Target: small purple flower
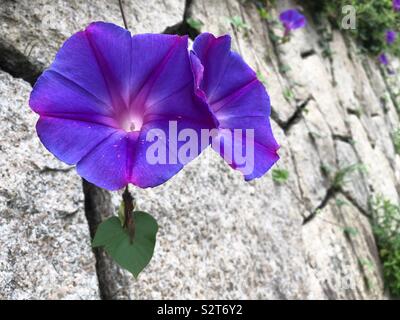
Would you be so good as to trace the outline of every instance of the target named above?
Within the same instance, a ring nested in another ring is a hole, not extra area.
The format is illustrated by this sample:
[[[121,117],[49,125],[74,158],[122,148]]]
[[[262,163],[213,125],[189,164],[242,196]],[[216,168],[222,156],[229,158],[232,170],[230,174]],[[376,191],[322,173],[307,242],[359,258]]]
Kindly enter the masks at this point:
[[[273,135],[269,118],[271,110],[269,97],[263,85],[257,78],[256,74],[243,60],[238,54],[230,50],[231,44],[231,39],[229,35],[222,36],[217,38],[208,33],[203,33],[195,39],[191,55],[192,67],[195,78],[195,83],[197,94],[206,101],[216,120],[216,128],[219,132],[214,138],[221,143],[224,150],[219,150],[211,145],[226,160],[224,151],[229,147],[241,150],[246,149],[245,143],[248,133],[244,129],[252,129],[254,133],[254,166],[252,172],[247,172],[238,164],[239,160],[236,154],[231,155],[231,164],[227,161],[231,167],[242,172],[247,181],[263,176],[279,158],[277,151],[279,147]],[[243,129],[241,139],[229,139],[229,136],[234,136],[235,129]]]
[[[76,165],[78,173],[87,180],[105,189],[114,190],[120,189],[129,183],[142,187],[151,187],[159,185],[173,176],[183,167],[183,163],[150,164],[146,159],[146,151],[149,145],[145,135],[154,128],[169,134],[169,121],[176,121],[178,130],[191,129],[199,133],[202,128],[212,128],[214,124],[206,103],[194,94],[194,83],[188,52],[188,38],[179,36],[155,34],[131,35],[129,31],[109,23],[97,22],[90,24],[85,30],[75,34],[67,40],[59,51],[52,65],[41,76],[35,85],[30,98],[30,106],[40,117],[36,126],[38,135],[44,146],[58,158],[68,164]]]
[[[391,45],[392,44],[396,41],[397,35],[397,33],[396,32],[392,30],[388,30],[386,33],[386,40],[387,44]]]
[[[393,0],[392,2],[393,6],[393,10],[397,12],[400,11],[400,0]]]
[[[384,53],[383,53],[379,55],[378,59],[381,64],[385,66],[386,66],[390,63],[389,62],[387,55]]]
[[[300,14],[298,10],[294,9],[284,10],[280,15],[279,18],[285,29],[285,36],[286,36],[293,30],[304,27],[305,26],[307,22],[305,17],[301,14]]]

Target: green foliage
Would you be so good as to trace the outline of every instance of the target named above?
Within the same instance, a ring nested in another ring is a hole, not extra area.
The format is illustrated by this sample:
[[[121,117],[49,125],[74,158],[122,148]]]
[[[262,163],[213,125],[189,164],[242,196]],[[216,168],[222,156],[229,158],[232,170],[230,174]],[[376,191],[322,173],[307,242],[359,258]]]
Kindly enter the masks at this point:
[[[363,164],[357,163],[344,167],[333,173],[333,169],[323,162],[320,166],[321,173],[331,181],[331,186],[335,191],[340,191],[341,189],[347,181],[348,176],[356,171],[361,172],[365,172],[366,168]],[[338,200],[336,205],[340,206],[344,204],[343,201]]]
[[[259,81],[263,83],[265,87],[267,85],[267,81],[264,75],[259,71],[257,73],[257,77]]]
[[[320,169],[322,173],[325,177],[329,177],[329,174],[330,176],[332,170],[331,169],[327,164],[323,163],[320,165]]]
[[[280,73],[285,74],[291,70],[290,66],[288,65],[280,65],[279,68]]]
[[[400,207],[389,200],[379,196],[372,202],[373,229],[379,250],[380,255],[383,265],[384,276],[386,285],[394,297],[400,298],[400,228]]]
[[[361,107],[359,107],[355,109],[348,109],[348,113],[351,114],[355,115],[357,118],[361,118],[363,111]]]
[[[243,20],[240,16],[233,16],[233,17],[229,19],[229,21],[233,26],[235,28],[240,31],[241,30],[247,31],[245,30],[249,29],[249,27]]]
[[[392,139],[395,150],[397,154],[400,154],[400,128],[396,130],[392,135]]]
[[[262,7],[258,9],[259,14],[261,19],[268,20],[269,18],[269,14],[267,10],[263,7]]]
[[[272,172],[272,177],[273,181],[274,181],[281,184],[287,182],[287,181],[289,177],[289,173],[287,170],[283,169],[273,169]]]
[[[348,176],[350,174],[357,171],[366,171],[366,169],[364,165],[359,163],[355,163],[357,164],[350,165],[341,169],[337,171],[334,177],[332,185],[334,189],[341,189],[346,182],[346,179]]]
[[[347,5],[351,5],[355,8],[357,16],[357,24],[355,30],[344,30],[350,32],[366,51],[376,55],[384,50],[400,57],[400,52],[399,41],[389,47],[386,43],[385,36],[385,32],[390,29],[400,31],[400,15],[393,10],[392,5],[392,0],[305,0],[306,5],[314,15],[318,13],[328,18],[334,26],[341,28],[342,20],[344,16],[342,12],[342,8]]]
[[[186,21],[189,26],[194,29],[198,31],[199,32],[201,31],[201,27],[205,24],[199,20],[191,17],[186,20]]]
[[[370,270],[371,272],[374,268],[374,263],[369,259],[358,259],[359,264],[364,267],[364,268]]]
[[[295,97],[293,91],[289,88],[285,88],[283,92],[283,95],[286,101],[291,102],[294,98]]]
[[[343,200],[338,198],[338,199],[335,200],[336,204],[339,208],[344,206],[349,204],[347,202]]]
[[[344,233],[349,236],[357,236],[359,234],[359,230],[357,228],[349,227],[344,227],[343,230]]]
[[[281,41],[281,37],[278,36],[274,33],[272,29],[270,29],[269,32],[269,36],[272,43],[277,44]]]
[[[150,215],[144,212],[136,211],[133,215],[135,223],[135,233],[132,240],[127,230],[122,227],[120,218],[116,217],[112,217],[101,223],[98,228],[92,243],[92,247],[104,247],[105,250],[119,265],[128,270],[136,277],[144,269],[151,259],[153,254],[158,228],[156,220]]]

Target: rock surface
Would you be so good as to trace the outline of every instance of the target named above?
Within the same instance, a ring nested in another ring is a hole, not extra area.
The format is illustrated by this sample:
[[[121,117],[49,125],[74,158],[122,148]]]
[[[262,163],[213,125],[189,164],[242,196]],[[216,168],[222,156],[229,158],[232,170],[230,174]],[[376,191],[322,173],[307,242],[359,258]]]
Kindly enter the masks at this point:
[[[35,133],[35,124],[37,117],[26,107],[31,88],[25,81],[15,79],[4,72],[0,72],[0,120],[2,124],[0,131],[1,140],[0,173],[0,256],[0,299],[97,299],[99,295],[94,258],[90,246],[90,239],[83,206],[83,194],[81,188],[81,181],[73,169],[64,166],[51,155],[41,144]]]
[[[400,159],[393,147],[391,135],[399,126],[396,96],[400,81],[395,77],[388,78],[372,58],[358,54],[356,46],[346,35],[323,24],[316,25],[310,15],[307,28],[295,31],[288,43],[280,44],[273,40],[282,33],[282,28],[261,18],[254,2],[193,0],[185,15],[202,22],[201,30],[220,35],[228,33],[232,35],[232,45],[264,80],[273,104],[273,128],[281,147],[278,168],[289,171],[289,180],[282,184],[273,181],[271,173],[256,181],[246,183],[238,172],[233,171],[211,150],[207,150],[172,179],[160,187],[143,190],[132,188],[140,209],[152,212],[160,226],[154,258],[135,282],[109,285],[134,299],[188,299],[192,298],[225,299],[386,299],[377,250],[368,217],[370,197],[381,195],[397,203],[399,199]],[[99,298],[94,268],[95,260],[89,248],[89,230],[84,221],[81,184],[74,171],[60,172],[61,164],[41,147],[34,133],[34,117],[27,110],[28,85],[3,73],[0,78],[1,97],[2,135],[0,162],[2,166],[0,193],[0,245],[8,247],[0,255],[0,298]],[[105,20],[122,24],[117,2],[87,1],[42,1],[32,13],[30,1],[7,1],[0,7],[0,54],[0,67],[14,76],[30,81],[51,62],[57,49],[66,38],[93,20]],[[184,13],[184,0],[126,1],[124,5],[131,32],[160,32],[180,22]],[[332,188],[335,175],[356,163],[363,163],[366,170],[352,172],[338,190]],[[270,12],[274,20],[283,9],[299,6],[296,2],[281,0]],[[118,207],[121,194],[115,193],[101,198],[112,202],[103,205]],[[232,24],[232,17],[241,17],[244,25]],[[32,264],[41,270],[37,273],[32,272]],[[43,170],[46,166],[58,170]]]
[[[88,0],[90,1],[74,0],[40,0],[33,3],[28,0],[2,0],[0,11],[0,29],[2,33],[2,43],[3,51],[12,51],[7,63],[9,64],[20,55],[24,55],[37,71],[48,66],[54,58],[55,54],[65,40],[74,33],[83,29],[93,21],[105,21],[114,23],[122,26],[123,22],[119,7],[118,0],[114,1]],[[162,32],[168,27],[181,21],[184,13],[184,0],[149,0],[145,1],[122,1],[128,25],[132,33],[153,33]],[[22,65],[17,63],[14,67],[14,72],[25,72],[17,67]]]

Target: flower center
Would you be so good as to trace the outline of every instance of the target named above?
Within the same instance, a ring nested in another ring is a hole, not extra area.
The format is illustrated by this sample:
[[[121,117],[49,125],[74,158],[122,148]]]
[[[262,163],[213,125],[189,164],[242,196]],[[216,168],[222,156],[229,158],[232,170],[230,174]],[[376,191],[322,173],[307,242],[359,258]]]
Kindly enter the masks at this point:
[[[142,118],[137,116],[130,115],[125,117],[124,117],[121,122],[121,128],[127,132],[129,132],[140,131],[142,127],[143,123],[143,119]]]

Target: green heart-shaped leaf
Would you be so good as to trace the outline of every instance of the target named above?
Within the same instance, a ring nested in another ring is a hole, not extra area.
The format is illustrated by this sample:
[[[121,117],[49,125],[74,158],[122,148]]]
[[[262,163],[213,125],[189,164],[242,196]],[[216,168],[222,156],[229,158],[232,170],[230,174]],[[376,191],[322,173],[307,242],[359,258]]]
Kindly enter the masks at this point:
[[[101,223],[98,228],[92,243],[92,247],[104,247],[105,251],[122,267],[128,270],[136,277],[147,266],[153,255],[158,225],[155,219],[149,214],[145,212],[137,211],[133,213],[135,224],[135,234],[132,242],[127,230],[122,227],[119,217],[112,217]]]

